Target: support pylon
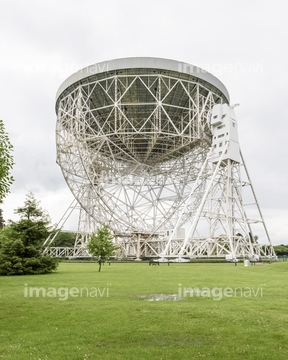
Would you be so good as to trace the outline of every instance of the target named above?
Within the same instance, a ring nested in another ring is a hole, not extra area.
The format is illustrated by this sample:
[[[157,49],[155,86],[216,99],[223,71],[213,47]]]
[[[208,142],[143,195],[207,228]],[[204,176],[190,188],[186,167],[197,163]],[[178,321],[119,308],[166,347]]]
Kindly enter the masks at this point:
[[[276,257],[246,166],[240,148],[238,140],[237,124],[233,108],[226,104],[222,105],[214,105],[211,116],[212,146],[200,171],[174,229],[167,240],[166,249],[159,255],[163,257],[225,257],[230,261],[237,261],[238,257],[256,259],[260,257]],[[247,187],[250,192],[250,199],[249,206],[254,208],[248,213],[243,197],[243,187]],[[187,226],[184,240],[174,240],[174,235],[178,229]],[[261,225],[262,229],[254,230],[251,225]],[[267,246],[257,242],[257,238]]]

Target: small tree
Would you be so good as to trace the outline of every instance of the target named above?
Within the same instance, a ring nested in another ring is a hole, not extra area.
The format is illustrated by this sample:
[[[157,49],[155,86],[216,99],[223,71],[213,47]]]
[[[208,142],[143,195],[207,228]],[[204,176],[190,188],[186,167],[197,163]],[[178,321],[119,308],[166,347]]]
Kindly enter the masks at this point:
[[[87,247],[90,254],[98,258],[99,268],[99,272],[101,271],[101,267],[103,263],[111,257],[113,253],[118,247],[115,246],[112,241],[113,240],[113,236],[110,231],[107,225],[103,225],[102,227],[98,228],[97,232],[92,234],[90,240],[90,241]]]

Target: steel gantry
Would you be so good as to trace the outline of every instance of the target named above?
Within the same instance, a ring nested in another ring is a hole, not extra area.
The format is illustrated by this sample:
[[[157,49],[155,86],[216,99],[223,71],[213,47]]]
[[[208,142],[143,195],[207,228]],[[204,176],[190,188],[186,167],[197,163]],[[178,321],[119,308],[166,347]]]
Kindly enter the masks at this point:
[[[229,103],[229,95],[222,83],[212,75],[199,68],[183,63],[166,59],[144,58],[127,58],[100,63],[83,69],[66,80],[59,89],[56,102],[57,122],[56,132],[57,158],[65,179],[76,200],[94,222],[98,224],[108,224],[120,248],[118,255],[124,257],[133,256],[138,259],[143,257],[222,256],[228,255],[232,257],[259,254],[263,254],[262,247],[257,244],[243,205],[240,170],[244,163],[239,151],[239,158],[234,159],[235,145],[230,135],[225,135],[226,143],[217,140],[219,123],[213,120],[213,113]],[[231,159],[213,152],[221,142],[221,147],[233,155]],[[268,255],[275,255],[271,249]],[[264,224],[263,218],[259,220]]]

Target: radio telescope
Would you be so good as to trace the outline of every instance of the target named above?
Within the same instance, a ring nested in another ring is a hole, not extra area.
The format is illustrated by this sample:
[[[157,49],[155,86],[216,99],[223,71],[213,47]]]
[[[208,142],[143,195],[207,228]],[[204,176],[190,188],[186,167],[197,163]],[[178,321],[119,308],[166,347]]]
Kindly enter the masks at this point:
[[[226,257],[233,260],[239,257],[275,256],[274,251],[238,144],[237,123],[233,108],[229,104],[229,95],[224,85],[213,75],[197,67],[181,62],[166,59],[141,57],[119,59],[98,63],[83,69],[69,77],[59,88],[56,101],[57,125],[56,131],[57,159],[67,183],[83,213],[96,224],[107,224],[115,236],[115,242],[120,245],[119,256],[140,258],[145,257],[156,257],[181,260],[185,257]],[[243,200],[243,186],[251,190],[254,209],[250,218]],[[80,255],[89,239],[85,237],[76,241],[74,253]],[[263,227],[255,233],[252,229],[254,223]]]

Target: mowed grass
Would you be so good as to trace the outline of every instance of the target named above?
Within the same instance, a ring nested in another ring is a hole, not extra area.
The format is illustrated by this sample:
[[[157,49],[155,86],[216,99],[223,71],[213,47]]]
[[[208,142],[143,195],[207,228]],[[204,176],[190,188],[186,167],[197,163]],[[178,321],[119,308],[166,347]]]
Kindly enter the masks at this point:
[[[0,277],[0,359],[42,359],[178,359],[288,359],[288,261],[247,267],[242,264],[178,264],[150,266],[146,263],[118,263],[106,264],[100,274],[96,263],[61,263],[57,272],[48,275]],[[184,288],[239,288],[235,296],[220,298],[218,289],[218,297],[208,296],[187,296],[178,301],[148,301],[144,298],[154,294],[183,294]],[[23,296],[32,287],[55,288],[60,293],[56,297],[32,296]],[[64,301],[65,290],[60,288],[75,288],[80,289],[85,287],[89,290],[82,290],[82,296],[70,296]],[[254,290],[249,297],[249,287]]]

